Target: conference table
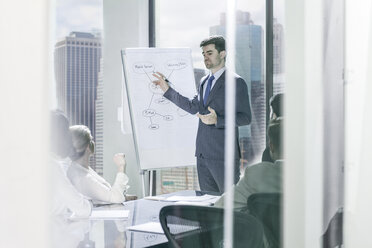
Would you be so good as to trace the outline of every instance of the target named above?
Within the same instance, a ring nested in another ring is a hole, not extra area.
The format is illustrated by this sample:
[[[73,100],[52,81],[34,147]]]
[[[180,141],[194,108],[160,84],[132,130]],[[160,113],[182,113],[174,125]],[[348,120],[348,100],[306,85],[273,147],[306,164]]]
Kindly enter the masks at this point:
[[[140,232],[127,230],[128,227],[151,222],[159,222],[159,213],[161,208],[168,205],[174,204],[173,202],[159,201],[144,199],[134,200],[123,204],[115,204],[96,207],[93,210],[129,210],[129,214],[128,218],[83,219],[69,219],[65,217],[59,216],[52,218],[51,239],[52,247],[77,248],[91,248],[112,247],[117,248],[128,247],[168,247],[167,243],[167,239],[164,234],[160,234],[145,232]],[[167,194],[162,196],[200,196],[206,194],[199,191],[188,190]]]

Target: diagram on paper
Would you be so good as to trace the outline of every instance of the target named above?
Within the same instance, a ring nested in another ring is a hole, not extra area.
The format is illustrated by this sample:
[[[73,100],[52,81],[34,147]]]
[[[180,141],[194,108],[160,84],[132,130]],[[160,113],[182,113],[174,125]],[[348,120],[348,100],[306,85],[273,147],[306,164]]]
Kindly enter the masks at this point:
[[[150,62],[137,62],[133,64],[133,69],[135,73],[143,75],[147,79],[143,79],[143,82],[148,84],[148,90],[150,91],[150,95],[147,107],[142,111],[142,117],[148,119],[149,123],[148,128],[151,130],[155,130],[159,129],[162,122],[169,122],[174,120],[175,116],[183,117],[189,114],[187,112],[177,107],[175,111],[168,111],[165,113],[160,110],[162,105],[174,104],[164,97],[163,96],[163,92],[160,87],[154,84],[153,81],[155,80],[152,74],[158,71],[162,72],[169,81],[169,86],[176,90],[176,86],[170,82],[173,82],[172,77],[176,71],[183,70],[188,66],[186,61],[182,59],[173,59],[164,63],[163,67],[158,70],[154,64]]]

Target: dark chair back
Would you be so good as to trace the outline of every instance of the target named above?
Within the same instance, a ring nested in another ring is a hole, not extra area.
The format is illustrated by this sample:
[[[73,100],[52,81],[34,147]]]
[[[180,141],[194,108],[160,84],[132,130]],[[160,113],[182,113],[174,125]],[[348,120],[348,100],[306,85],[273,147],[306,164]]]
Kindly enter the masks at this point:
[[[169,206],[166,206],[161,209],[159,219],[165,234],[169,241],[171,247],[190,247],[194,248],[205,247],[221,248],[224,247],[223,231],[224,225],[224,210],[220,208],[199,206],[177,205],[173,205]],[[261,223],[255,218],[242,212],[234,212],[234,230],[233,237],[234,247],[255,248],[263,247],[263,229]]]
[[[281,247],[281,194],[277,193],[258,193],[250,195],[247,202],[248,209],[250,214],[254,216],[261,221],[264,229],[264,232],[270,248],[277,248]]]
[[[322,238],[323,248],[328,248],[341,247],[342,244],[343,246],[343,210],[341,207],[332,218],[329,223],[326,231],[323,235]]]

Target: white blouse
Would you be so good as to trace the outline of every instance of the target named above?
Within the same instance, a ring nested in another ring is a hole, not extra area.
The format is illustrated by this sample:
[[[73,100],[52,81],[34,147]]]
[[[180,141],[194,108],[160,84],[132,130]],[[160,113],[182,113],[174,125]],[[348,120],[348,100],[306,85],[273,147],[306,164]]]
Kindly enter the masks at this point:
[[[93,200],[96,203],[121,203],[125,201],[125,196],[126,190],[130,187],[127,185],[129,180],[126,174],[119,172],[117,173],[115,181],[112,186],[102,177],[97,174],[94,170],[88,167],[88,169],[79,164],[73,161],[67,172],[67,176],[79,192]]]

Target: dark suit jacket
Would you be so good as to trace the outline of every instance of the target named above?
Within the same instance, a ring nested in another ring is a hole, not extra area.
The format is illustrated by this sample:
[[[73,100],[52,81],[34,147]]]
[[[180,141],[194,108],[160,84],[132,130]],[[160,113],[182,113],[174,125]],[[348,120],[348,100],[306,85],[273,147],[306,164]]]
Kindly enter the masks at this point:
[[[224,160],[225,130],[225,71],[216,82],[211,91],[205,107],[203,103],[203,87],[207,78],[207,76],[201,79],[201,83],[196,96],[191,100],[181,95],[170,87],[164,94],[165,97],[178,106],[190,114],[195,114],[198,112],[201,114],[209,114],[208,107],[209,106],[215,110],[217,115],[217,125],[206,125],[199,119],[199,123],[196,141],[196,149],[195,156],[215,160]],[[247,86],[244,80],[240,77],[236,75],[236,122],[235,137],[236,141],[235,152],[235,158],[240,159],[240,152],[238,140],[238,126],[247,125],[251,122],[251,112]]]

